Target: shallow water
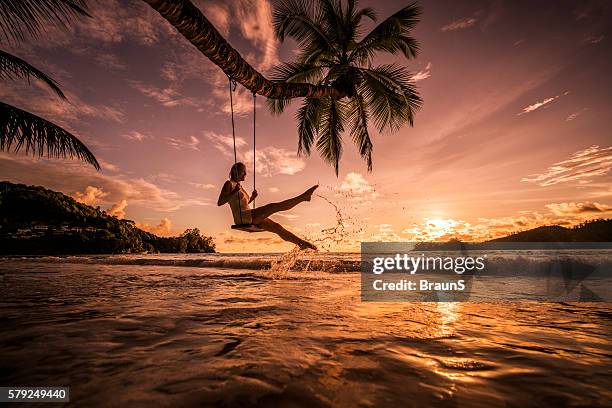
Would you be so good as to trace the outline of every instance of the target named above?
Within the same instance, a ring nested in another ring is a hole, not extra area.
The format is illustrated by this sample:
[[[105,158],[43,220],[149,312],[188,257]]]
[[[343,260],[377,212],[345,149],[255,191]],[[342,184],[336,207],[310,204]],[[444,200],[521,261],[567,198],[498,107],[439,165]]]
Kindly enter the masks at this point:
[[[360,300],[360,277],[358,273],[290,272],[213,267],[201,268],[168,265],[112,264],[123,257],[113,257],[113,262],[93,262],[89,258],[0,260],[1,286],[0,385],[42,386],[57,385],[71,386],[71,402],[81,406],[379,406],[461,406],[512,407],[541,406],[610,406],[612,398],[611,329],[612,303],[367,303]],[[215,255],[216,260],[237,258]],[[161,260],[181,258],[160,256]]]

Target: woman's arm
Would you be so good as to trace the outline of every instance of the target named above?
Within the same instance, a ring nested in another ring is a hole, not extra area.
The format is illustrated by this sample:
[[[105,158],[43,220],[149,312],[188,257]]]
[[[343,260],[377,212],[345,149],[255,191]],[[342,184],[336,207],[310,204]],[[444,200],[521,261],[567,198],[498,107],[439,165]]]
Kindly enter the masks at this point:
[[[240,188],[239,184],[235,184],[237,185],[232,190],[230,181],[228,180],[224,184],[219,196],[217,204],[219,206],[221,206],[227,203],[231,199],[232,195],[237,193],[241,189]]]
[[[248,202],[249,204],[255,200],[255,199],[258,195],[257,190],[253,190],[252,194]]]

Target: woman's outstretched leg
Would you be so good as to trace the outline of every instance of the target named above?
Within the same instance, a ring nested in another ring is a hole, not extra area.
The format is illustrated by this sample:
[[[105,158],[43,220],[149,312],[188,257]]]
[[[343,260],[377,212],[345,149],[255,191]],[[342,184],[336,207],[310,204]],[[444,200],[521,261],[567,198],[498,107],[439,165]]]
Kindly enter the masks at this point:
[[[284,240],[293,243],[302,249],[312,249],[317,250],[316,246],[298,237],[289,231],[284,228],[279,224],[267,218],[261,220],[258,225],[263,229],[267,231],[275,233],[280,236]]]
[[[257,208],[252,211],[253,224],[257,224],[271,215],[277,212],[284,211],[291,209],[301,202],[306,201],[310,201],[311,197],[313,193],[319,185],[312,187],[301,194],[293,198],[276,203],[271,203]]]

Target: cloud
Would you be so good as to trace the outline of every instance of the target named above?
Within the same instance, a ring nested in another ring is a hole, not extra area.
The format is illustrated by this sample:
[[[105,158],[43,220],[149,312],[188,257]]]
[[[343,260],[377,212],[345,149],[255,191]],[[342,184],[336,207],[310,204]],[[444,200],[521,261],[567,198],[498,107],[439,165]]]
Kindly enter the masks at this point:
[[[266,177],[270,177],[281,174],[288,175],[293,175],[303,170],[306,165],[303,159],[299,158],[295,153],[282,148],[268,146],[261,149],[257,149],[256,154],[256,170],[257,174]],[[253,158],[252,153],[242,154],[242,161],[246,164],[248,168],[252,168]]]
[[[471,17],[467,18],[468,17],[457,20],[456,20],[442,27],[441,31],[447,32],[445,31],[452,31],[461,29],[465,29],[473,26],[477,23],[478,19],[475,17]]]
[[[167,218],[163,218],[157,226],[153,226],[147,223],[135,223],[136,227],[159,236],[167,236],[171,235],[171,231],[172,225],[171,220]]]
[[[277,48],[277,42],[272,22],[272,6],[268,0],[252,0],[246,1],[242,0],[235,3],[237,15],[234,21],[238,22],[240,30],[245,39],[249,40],[253,45],[259,48],[260,52],[261,60],[256,63],[256,67],[260,72],[264,72],[278,63]]]
[[[146,139],[151,137],[137,131],[131,131],[120,135],[124,138],[130,140],[141,142]]]
[[[119,172],[120,170],[120,168],[116,165],[108,162],[103,159],[99,158],[98,157],[98,162],[100,165],[102,170],[104,170],[112,172]]]
[[[579,115],[588,110],[587,108],[583,108],[571,114],[566,118],[566,122],[572,121],[578,117]]]
[[[92,18],[78,18],[71,22],[67,29],[63,29],[52,26],[46,27],[44,41],[38,42],[37,46],[52,48],[57,47],[62,47],[80,49],[93,41],[99,44],[111,44],[125,42],[129,40],[150,46],[158,42],[169,35],[176,35],[174,29],[150,7],[142,3],[131,3],[119,0],[106,0],[102,2],[88,2],[88,11]]]
[[[350,172],[345,177],[339,186],[335,188],[336,192],[336,196],[342,196],[349,201],[355,202],[361,205],[371,205],[372,203],[379,195],[374,188],[360,173]]]
[[[134,205],[139,205],[156,211],[172,212],[187,206],[208,206],[211,202],[197,198],[186,198],[177,193],[160,187],[142,178],[134,178],[119,173],[110,175],[95,171],[92,167],[75,161],[65,160],[52,160],[30,156],[0,153],[0,167],[2,171],[3,179],[13,182],[40,185],[53,190],[68,193],[84,189],[88,186],[95,186],[109,195],[104,196],[105,202],[114,203],[119,202],[124,199]]]
[[[606,175],[612,167],[612,146],[605,148],[600,148],[597,144],[586,149],[574,153],[570,159],[555,163],[547,169],[544,173],[532,175],[521,179],[522,182],[534,182],[541,186],[548,186],[564,182],[573,181],[585,181],[593,177]]]
[[[163,173],[159,173],[151,175],[147,177],[147,180],[155,183],[158,182],[173,184],[181,181],[181,179],[173,174],[165,173],[161,172]]]
[[[374,235],[370,236],[373,241],[391,242],[396,242],[404,240],[395,232],[392,224],[378,224],[378,231]]]
[[[274,66],[279,64],[278,51],[278,44],[272,22],[272,6],[268,0],[238,0],[229,3],[225,6],[205,2],[201,8],[207,11],[212,10],[211,18],[213,25],[229,35],[230,28],[236,28],[245,40],[249,41],[256,50],[252,53],[242,54],[243,58],[257,70],[265,75]],[[213,78],[210,82],[213,86],[212,91],[213,95],[219,102],[213,107],[220,107],[221,113],[230,113],[230,106],[228,84],[228,80],[224,73],[217,69],[213,74]],[[233,96],[234,114],[241,116],[251,113],[253,108],[253,99],[250,91],[238,84]]]
[[[566,91],[561,95],[555,95],[557,96],[547,98],[539,102],[537,102],[524,108],[522,112],[517,113],[518,116],[523,115],[523,114],[532,112],[554,101],[562,96],[568,95],[570,91]]]
[[[438,218],[434,219],[425,217],[421,223],[414,223],[409,227],[401,231],[402,234],[409,236],[409,239],[421,241],[444,241],[453,238],[469,241],[478,236],[478,228],[476,228],[466,221],[449,218],[445,219]]]
[[[568,203],[555,203],[547,204],[546,207],[550,209],[553,214],[560,216],[576,215],[588,213],[612,213],[612,206],[595,202],[580,202],[578,203],[570,202]]]
[[[94,186],[88,185],[83,193],[77,191],[71,196],[78,202],[88,205],[93,206],[99,203],[101,199],[109,195],[109,193],[105,192],[101,189]]]
[[[226,4],[219,4],[210,2],[206,2],[200,6],[204,15],[206,16],[220,33],[223,36],[227,38],[229,34],[230,28],[230,13],[228,9]]]
[[[611,211],[611,207],[595,203],[561,203],[545,205],[552,213],[542,214],[536,211],[521,211],[515,216],[511,216],[492,218],[478,218],[473,224],[464,220],[450,218],[440,219],[424,218],[422,222],[415,223],[401,231],[411,240],[426,241],[447,241],[452,238],[464,241],[484,241],[501,237],[546,225],[574,226],[589,219],[601,217],[603,211]]]
[[[117,56],[111,53],[100,53],[95,55],[94,59],[98,64],[104,68],[112,70],[125,70],[128,66],[120,60]]]
[[[365,179],[361,174],[353,172],[349,172],[345,177],[338,189],[339,191],[348,192],[354,194],[362,195],[374,191],[373,187]]]
[[[119,123],[123,122],[124,114],[114,107],[102,104],[91,104],[86,102],[73,93],[64,89],[64,93],[67,99],[61,99],[52,94],[38,81],[32,81],[31,86],[15,81],[4,84],[0,89],[0,99],[40,116],[61,126],[71,131],[70,125],[80,123],[86,117],[103,119]]]
[[[218,134],[214,132],[210,131],[204,132],[204,136],[212,145],[212,146],[218,150],[226,156],[230,157],[234,157],[233,149],[234,141],[231,135]],[[242,137],[236,136],[236,148],[239,149],[247,145],[246,141]]]
[[[256,151],[255,156],[256,163],[255,168],[257,174],[266,177],[271,177],[280,174],[293,175],[302,171],[306,167],[306,163],[293,152],[285,149],[271,146],[267,146]],[[225,156],[232,159],[234,158],[234,141],[231,135],[217,134],[219,133],[208,131],[204,133],[204,137],[209,140],[213,147],[218,150]],[[236,136],[236,148],[238,157],[238,161],[242,161],[249,169],[253,169],[253,152],[248,149],[248,144],[242,137]]]
[[[181,106],[186,107],[193,107],[198,109],[198,111],[203,111],[209,104],[202,98],[185,96],[180,93],[176,84],[171,84],[167,87],[164,88],[146,84],[140,81],[131,80],[127,82],[135,89],[139,91],[143,94],[155,100],[165,107],[177,107]]]
[[[211,82],[212,84],[212,95],[217,101],[214,106],[219,109],[221,113],[229,114],[231,111],[231,103],[233,103],[233,107],[234,115],[240,116],[244,116],[252,114],[253,108],[253,98],[252,93],[240,84],[237,84],[235,90],[232,86],[232,99],[230,102],[229,89],[229,84],[227,76],[222,71],[218,70],[213,73]]]
[[[559,95],[553,97],[547,98],[539,102],[537,102],[524,108],[522,112],[521,112],[516,115],[523,115],[523,114],[532,112],[538,109],[543,106],[547,105],[548,103],[552,102],[560,97]]]
[[[604,35],[599,35],[597,36],[590,36],[584,40],[584,43],[591,44],[596,44],[602,41],[605,37]]]
[[[113,204],[110,208],[105,211],[109,216],[115,217],[119,219],[124,219],[126,216],[125,209],[128,205],[127,200],[124,199],[119,202],[115,204]]]
[[[179,150],[188,149],[195,150],[199,150],[198,144],[199,146],[200,141],[196,136],[190,136],[188,141],[169,137],[166,139],[168,144],[175,149]]]
[[[280,191],[280,189],[276,187],[271,187],[267,190],[272,193],[276,193]]]
[[[417,82],[428,78],[431,77],[431,73],[432,63],[430,62],[429,61],[425,69],[418,72],[414,75],[411,77],[412,82]]]
[[[195,187],[196,188],[203,190],[209,190],[218,187],[213,184],[206,184],[189,182],[188,184],[189,184]]]

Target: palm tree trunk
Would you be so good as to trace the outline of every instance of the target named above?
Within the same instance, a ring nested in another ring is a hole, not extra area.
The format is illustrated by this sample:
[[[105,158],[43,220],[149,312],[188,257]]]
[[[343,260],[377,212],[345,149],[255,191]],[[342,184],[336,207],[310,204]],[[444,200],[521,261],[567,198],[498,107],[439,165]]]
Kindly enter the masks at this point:
[[[285,83],[273,82],[267,79],[246,62],[238,52],[227,42],[210,22],[190,0],[143,0],[158,12],[201,52],[233,79],[240,83],[252,92],[274,99],[288,99],[300,97],[319,98],[330,96],[337,100],[347,95],[334,87],[316,85],[304,83]]]

